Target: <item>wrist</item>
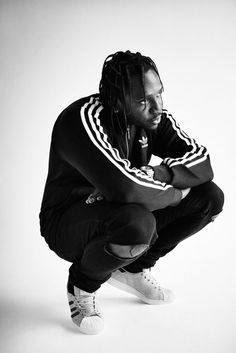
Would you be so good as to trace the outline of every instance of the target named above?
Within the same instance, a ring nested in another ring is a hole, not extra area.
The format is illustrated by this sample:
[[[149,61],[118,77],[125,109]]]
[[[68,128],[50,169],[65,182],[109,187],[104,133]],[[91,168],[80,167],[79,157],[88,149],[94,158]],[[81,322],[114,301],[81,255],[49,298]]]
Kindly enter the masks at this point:
[[[141,168],[141,172],[142,171],[147,175],[152,178],[154,178],[154,174],[155,174],[153,167],[152,167],[149,165],[145,166],[141,166],[140,170]]]

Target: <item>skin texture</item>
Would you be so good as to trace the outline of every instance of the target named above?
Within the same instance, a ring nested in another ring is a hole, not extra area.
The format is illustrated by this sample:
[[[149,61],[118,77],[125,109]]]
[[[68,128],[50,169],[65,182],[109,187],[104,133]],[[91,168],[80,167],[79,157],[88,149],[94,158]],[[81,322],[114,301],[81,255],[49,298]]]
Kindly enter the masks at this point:
[[[145,244],[133,245],[122,245],[111,243],[109,245],[109,250],[114,254],[120,257],[125,258],[131,258],[136,256],[140,254],[145,251],[148,247],[149,246]]]
[[[128,93],[125,96],[126,106],[130,108],[130,112],[127,117],[128,123],[131,125],[135,125],[143,128],[147,130],[155,130],[160,122],[163,106],[162,96],[163,88],[162,84],[157,74],[154,70],[150,69],[144,73],[144,91],[140,81],[136,77],[132,77],[130,82],[131,92],[131,98]],[[123,111],[124,108],[119,101],[118,106],[119,111]]]

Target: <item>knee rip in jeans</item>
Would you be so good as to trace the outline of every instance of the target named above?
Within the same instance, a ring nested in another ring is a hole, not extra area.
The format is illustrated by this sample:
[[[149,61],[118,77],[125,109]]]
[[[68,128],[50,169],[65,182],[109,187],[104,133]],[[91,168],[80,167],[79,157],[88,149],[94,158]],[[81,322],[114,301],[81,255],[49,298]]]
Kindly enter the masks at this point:
[[[149,246],[146,244],[127,245],[123,245],[111,243],[109,243],[108,246],[107,245],[109,251],[116,256],[118,256],[122,258],[132,258],[137,256],[141,254],[146,251]]]

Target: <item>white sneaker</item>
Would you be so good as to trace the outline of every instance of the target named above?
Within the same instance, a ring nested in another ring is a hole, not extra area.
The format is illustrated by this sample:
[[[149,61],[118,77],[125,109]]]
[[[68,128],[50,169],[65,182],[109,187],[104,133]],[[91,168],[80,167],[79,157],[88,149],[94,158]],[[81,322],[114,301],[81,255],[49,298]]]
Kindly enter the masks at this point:
[[[78,326],[80,331],[86,334],[98,334],[103,330],[104,326],[104,322],[102,314],[98,304],[96,300],[96,292],[92,293],[87,292],[80,289],[74,286],[73,287],[73,293],[67,292],[68,300],[71,312],[71,317],[73,322]]]
[[[139,298],[146,303],[154,305],[159,304],[169,303],[174,300],[174,296],[172,291],[158,286],[156,279],[152,275],[150,269],[144,269],[143,271],[138,273],[122,272],[119,270],[113,272],[111,277],[108,281],[108,283],[115,287],[135,295]]]

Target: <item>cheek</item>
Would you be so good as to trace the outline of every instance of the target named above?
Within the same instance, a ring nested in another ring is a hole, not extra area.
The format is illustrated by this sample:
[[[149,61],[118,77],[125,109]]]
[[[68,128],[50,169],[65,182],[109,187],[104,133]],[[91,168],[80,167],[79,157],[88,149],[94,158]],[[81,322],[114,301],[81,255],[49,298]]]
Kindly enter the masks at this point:
[[[134,123],[141,123],[145,121],[148,117],[148,111],[147,107],[146,109],[142,107],[143,108],[132,107],[130,118],[129,120]]]
[[[148,119],[148,117],[146,113],[144,112],[137,112],[136,116],[133,119],[134,123],[136,123],[138,125],[142,126]]]
[[[148,108],[137,111],[137,115],[140,119],[145,120],[148,116],[148,109],[146,109]]]

